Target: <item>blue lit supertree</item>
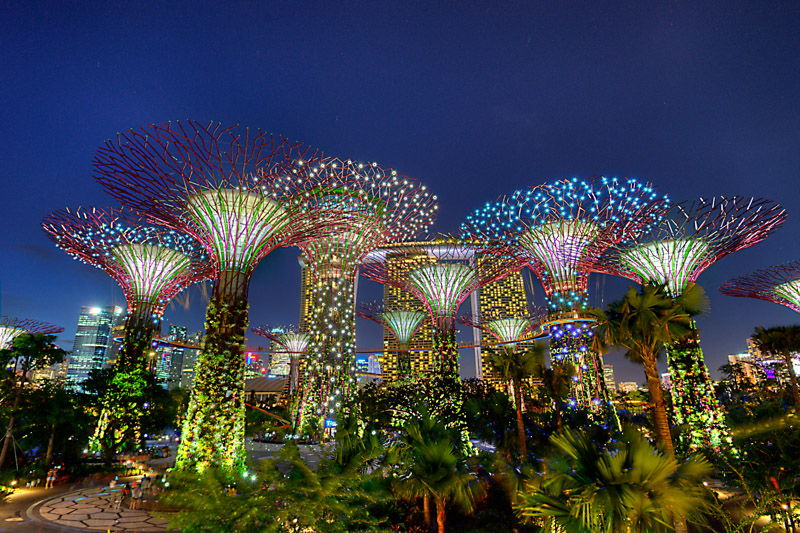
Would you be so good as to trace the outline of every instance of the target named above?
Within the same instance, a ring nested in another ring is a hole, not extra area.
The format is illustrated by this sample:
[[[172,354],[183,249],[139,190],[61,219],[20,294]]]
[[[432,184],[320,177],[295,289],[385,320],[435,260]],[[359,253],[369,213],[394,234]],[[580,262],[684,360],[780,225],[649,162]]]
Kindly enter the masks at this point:
[[[577,370],[571,393],[570,405],[583,407],[594,413],[610,410],[611,402],[604,382],[601,358],[591,348],[591,322],[581,314],[588,304],[587,280],[599,255],[613,243],[625,241],[660,219],[669,202],[668,198],[654,190],[651,185],[632,179],[596,177],[587,180],[565,179],[517,191],[494,202],[489,202],[469,216],[461,229],[463,235],[501,241],[513,248],[526,260],[543,285],[549,310],[550,354],[554,365],[570,361]]]
[[[700,274],[723,257],[762,241],[786,219],[785,210],[773,202],[747,197],[720,197],[699,200],[689,205],[676,205],[668,212],[660,223],[624,242],[614,245],[600,258],[598,270],[640,283],[653,283],[663,285],[671,297],[678,299],[695,283]],[[692,320],[691,335],[685,340],[666,346],[668,368],[672,384],[671,391],[676,423],[686,428],[681,435],[681,443],[690,450],[705,449],[717,451],[733,451],[733,441],[717,399],[708,369],[705,364],[698,330]]]

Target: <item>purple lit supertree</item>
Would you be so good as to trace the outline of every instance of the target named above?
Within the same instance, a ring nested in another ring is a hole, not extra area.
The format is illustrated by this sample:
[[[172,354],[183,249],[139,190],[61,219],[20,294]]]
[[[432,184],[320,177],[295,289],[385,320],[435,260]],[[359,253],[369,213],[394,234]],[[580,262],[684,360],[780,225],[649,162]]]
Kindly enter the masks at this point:
[[[299,332],[297,326],[292,325],[288,326],[272,327],[265,325],[250,328],[252,332],[268,339],[282,348],[281,355],[285,355],[288,359],[288,364],[289,368],[287,377],[288,383],[287,391],[290,395],[294,396],[297,390],[298,380],[298,363],[303,354],[307,353],[310,336],[308,333]]]
[[[43,219],[42,228],[55,245],[77,260],[103,270],[119,284],[126,298],[128,310],[123,344],[120,350],[110,391],[102,401],[104,406],[90,447],[111,454],[126,441],[136,441],[138,432],[138,422],[144,413],[143,399],[148,382],[148,356],[154,336],[159,330],[164,310],[174,296],[193,283],[211,278],[215,270],[203,247],[190,237],[167,228],[145,225],[140,218],[131,213],[109,208],[87,208],[73,211],[67,210],[54,211]]]
[[[407,272],[402,269],[391,268],[389,261],[375,261],[362,264],[361,273],[368,279],[402,289],[412,294],[424,304],[433,326],[433,345],[436,373],[445,378],[459,378],[458,347],[455,334],[455,319],[459,305],[474,291],[488,284],[499,280],[521,269],[525,264],[516,255],[495,245],[490,245],[477,241],[466,241],[454,239],[446,239],[428,244],[392,249],[391,253],[409,256],[427,256],[430,262]]]
[[[189,122],[153,125],[119,134],[99,149],[94,160],[96,179],[122,204],[144,214],[149,220],[192,236],[202,244],[215,264],[216,280],[206,314],[206,336],[196,367],[196,379],[183,429],[176,464],[179,468],[203,469],[213,466],[229,470],[243,470],[245,462],[244,437],[244,355],[249,281],[258,262],[276,247],[292,245],[314,237],[319,229],[302,219],[301,193],[308,193],[317,178],[308,168],[317,163],[318,155],[301,145],[260,132]]]
[[[398,349],[394,363],[402,380],[412,379],[409,346],[410,341],[426,322],[428,316],[423,311],[397,309],[393,310],[386,310],[382,302],[377,301],[369,303],[360,303],[356,309],[356,314],[362,318],[370,320],[382,326],[392,333],[398,344]]]
[[[0,349],[10,349],[14,340],[23,333],[32,334],[54,335],[63,332],[64,328],[46,322],[30,319],[21,319],[14,317],[4,316],[0,316]]]
[[[435,196],[429,193],[426,186],[416,180],[399,176],[395,170],[381,168],[377,163],[360,163],[352,160],[326,159],[313,167],[312,173],[325,185],[307,189],[313,193],[303,205],[311,223],[325,229],[316,237],[297,244],[313,274],[313,284],[309,348],[302,378],[302,398],[295,419],[299,430],[312,432],[332,426],[335,413],[355,390],[355,282],[358,266],[367,254],[383,244],[407,239],[427,230],[434,221],[438,207]]]
[[[601,358],[591,350],[591,322],[586,320],[581,313],[588,305],[587,282],[597,257],[613,243],[627,240],[657,220],[665,210],[669,200],[658,193],[648,184],[629,179],[596,177],[586,180],[566,179],[520,190],[476,210],[462,225],[462,235],[500,241],[513,248],[526,260],[543,285],[550,313],[549,322],[551,363],[559,364],[570,362],[578,369],[571,392],[570,405],[583,407],[591,413],[606,412],[615,415],[604,381]]]
[[[720,292],[726,295],[734,297],[745,297],[758,299],[782,305],[800,314],[800,261],[793,261],[788,263],[762,269],[727,281],[720,288]],[[790,348],[782,353],[791,382],[795,398],[795,404],[800,406],[800,396],[797,385],[797,378],[794,368],[794,360],[797,354],[792,354]],[[775,352],[770,355],[780,355]]]
[[[701,273],[723,257],[762,241],[786,219],[785,211],[773,202],[745,197],[699,199],[691,205],[675,205],[659,224],[652,226],[650,230],[610,248],[598,263],[598,270],[643,284],[650,283],[663,285],[671,297],[677,299],[689,291]],[[691,334],[686,340],[666,346],[675,418],[678,425],[686,425],[688,429],[681,434],[681,442],[689,449],[733,450],[732,438],[717,400],[699,341],[699,333],[693,321]]]

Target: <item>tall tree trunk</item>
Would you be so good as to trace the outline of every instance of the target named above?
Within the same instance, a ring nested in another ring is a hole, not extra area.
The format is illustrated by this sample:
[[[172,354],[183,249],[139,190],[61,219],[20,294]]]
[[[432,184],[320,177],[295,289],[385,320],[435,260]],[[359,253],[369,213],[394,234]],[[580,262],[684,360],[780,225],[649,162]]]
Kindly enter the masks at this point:
[[[666,414],[663,393],[657,369],[657,365],[655,357],[651,357],[643,356],[643,364],[653,407],[654,428],[658,442],[663,445],[665,453],[670,457],[674,458],[674,454],[668,419]]]
[[[22,396],[24,380],[24,372],[23,374],[23,382],[18,385],[16,389],[15,397],[6,431],[2,448],[0,452],[0,469],[2,469],[6,459],[11,442],[16,413]]]
[[[512,385],[514,393],[516,412],[518,441],[520,452],[520,458],[523,462],[527,456],[526,439],[523,415],[522,414],[522,396],[521,385],[518,378],[512,381]]]
[[[51,431],[48,443],[48,445],[45,457],[45,467],[47,467],[51,464],[52,460],[52,455],[53,451],[55,434],[56,430],[56,425],[54,422],[51,426]]]
[[[436,498],[437,517],[438,533],[445,533],[445,529],[446,513],[445,514],[446,500],[443,498]]]
[[[800,411],[800,390],[798,390],[798,386],[797,377],[795,372],[791,353],[785,351],[784,356],[789,374],[794,398],[795,406],[795,411]]]
[[[424,523],[427,529],[430,529],[431,525],[430,504],[430,495],[426,494],[423,497],[423,503]]]

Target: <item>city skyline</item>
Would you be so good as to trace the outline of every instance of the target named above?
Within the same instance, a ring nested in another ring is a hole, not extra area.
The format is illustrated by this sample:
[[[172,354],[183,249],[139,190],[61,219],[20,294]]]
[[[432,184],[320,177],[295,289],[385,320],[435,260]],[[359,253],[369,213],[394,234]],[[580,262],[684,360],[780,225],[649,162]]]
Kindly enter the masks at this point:
[[[6,151],[4,180],[12,192],[0,199],[5,227],[14,228],[0,239],[0,313],[48,321],[66,328],[58,340],[68,348],[81,307],[126,306],[120,290],[102,273],[70,260],[51,245],[38,228],[44,214],[64,207],[116,205],[91,177],[93,152],[116,132],[150,123],[181,119],[215,120],[281,133],[333,155],[375,160],[427,183],[442,205],[433,232],[454,232],[470,211],[513,190],[561,178],[604,174],[645,179],[676,201],[722,195],[759,196],[780,202],[788,213],[788,222],[766,241],[722,260],[698,278],[711,300],[711,312],[698,319],[708,366],[716,379],[729,354],[743,352],[754,327],[796,323],[796,313],[770,303],[722,296],[716,288],[727,279],[800,258],[796,237],[800,228],[800,200],[793,185],[799,165],[797,122],[800,104],[792,30],[798,19],[798,7],[787,3],[761,9],[756,3],[686,9],[639,6],[633,9],[588,6],[551,12],[546,6],[506,6],[477,3],[455,11],[441,6],[412,7],[377,3],[373,5],[302,5],[267,13],[240,3],[227,10],[167,8],[160,14],[118,5],[98,13],[88,8],[17,6],[0,23],[9,45],[3,139]],[[294,323],[299,317],[300,272],[297,249],[276,249],[253,274],[250,323]],[[188,312],[175,302],[167,310],[163,321],[201,330],[206,305],[198,288],[190,288]],[[594,274],[589,283],[594,305],[620,298],[629,282]],[[642,370],[615,353],[607,357],[620,381],[642,380]],[[380,347],[381,328],[358,319],[358,350]],[[359,302],[380,298],[382,288],[361,278]],[[198,45],[196,36],[211,27],[213,45]],[[355,22],[381,36],[375,43],[366,32],[349,32]],[[472,333],[462,326],[459,339],[468,340]],[[322,91],[317,80],[333,82]]]

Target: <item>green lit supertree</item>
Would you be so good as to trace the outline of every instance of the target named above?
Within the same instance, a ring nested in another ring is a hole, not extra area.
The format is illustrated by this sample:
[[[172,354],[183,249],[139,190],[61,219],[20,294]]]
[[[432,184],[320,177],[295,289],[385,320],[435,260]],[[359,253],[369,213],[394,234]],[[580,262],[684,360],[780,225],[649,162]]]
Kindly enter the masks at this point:
[[[435,219],[438,207],[436,196],[429,193],[426,186],[413,179],[399,176],[396,171],[382,168],[375,163],[362,163],[350,160],[328,158],[313,167],[314,174],[323,185],[309,190],[311,195],[304,205],[308,222],[321,230],[316,237],[297,244],[313,276],[312,303],[309,330],[310,336],[308,352],[301,378],[301,398],[295,419],[299,431],[315,432],[332,426],[337,412],[350,398],[356,389],[355,364],[355,282],[359,265],[367,254],[383,244],[404,240],[427,231]]]
[[[386,310],[382,302],[377,301],[369,303],[362,303],[357,306],[356,313],[360,317],[374,322],[382,326],[392,334],[398,343],[398,347],[394,363],[397,369],[401,381],[412,379],[409,345],[414,336],[422,327],[428,318],[427,314],[421,311],[397,309]]]
[[[786,219],[785,211],[773,202],[746,197],[698,199],[694,204],[674,206],[659,224],[652,226],[650,230],[610,248],[598,263],[598,270],[643,283],[663,284],[670,296],[677,299],[693,285],[701,273],[723,257],[762,241]],[[701,449],[734,451],[730,432],[726,425],[713,388],[713,382],[704,361],[699,332],[692,320],[691,333],[686,340],[666,346],[674,413],[677,424],[686,427],[681,436],[681,443],[689,450]]]
[[[305,223],[302,204],[313,194],[309,192],[317,183],[317,175],[309,168],[318,163],[319,155],[301,145],[264,133],[190,121],[147,126],[119,134],[101,146],[94,159],[95,175],[104,188],[124,205],[144,214],[149,220],[192,236],[203,245],[214,264],[216,279],[206,314],[206,332],[201,353],[196,364],[196,378],[183,428],[176,462],[177,468],[242,470],[245,464],[244,433],[245,416],[244,407],[245,334],[248,324],[248,290],[252,273],[260,261],[276,247],[292,245],[315,237],[319,228]]]
[[[727,281],[720,288],[720,292],[729,296],[754,298],[782,305],[800,314],[800,261],[793,261],[787,263],[762,269]],[[795,402],[796,406],[800,405],[800,395],[797,388],[797,376],[793,365],[799,354],[788,351],[782,354],[776,353],[770,353],[771,356],[783,356],[795,396]],[[764,366],[772,366],[773,362]],[[767,361],[761,361],[762,366]]]
[[[265,325],[250,328],[252,332],[268,339],[279,346],[282,350],[281,355],[287,355],[289,359],[289,367],[286,391],[290,397],[294,398],[297,392],[299,377],[298,372],[300,359],[307,353],[310,337],[310,333],[300,332],[297,326],[292,325],[288,326],[272,327]]]
[[[550,354],[552,364],[570,361],[577,370],[571,390],[570,406],[587,409],[591,414],[608,413],[615,416],[609,395],[604,382],[601,358],[591,348],[591,322],[581,314],[588,304],[587,281],[597,257],[613,243],[625,241],[656,221],[667,208],[668,199],[653,189],[649,184],[630,179],[597,177],[586,180],[565,179],[517,191],[488,204],[472,213],[461,227],[462,235],[499,240],[516,251],[536,274],[544,287],[549,311]]]
[[[146,409],[144,398],[146,387],[154,381],[148,379],[148,357],[154,337],[159,331],[164,309],[179,292],[190,285],[214,277],[214,268],[204,249],[195,239],[171,229],[149,225],[132,213],[110,208],[83,208],[72,211],[68,209],[53,212],[43,219],[42,228],[55,245],[77,260],[103,270],[121,286],[127,303],[124,340],[120,349],[110,389],[102,401],[103,406],[91,444],[92,449],[116,450],[120,445],[136,446],[139,422]]]
[[[441,241],[424,244],[393,248],[387,255],[395,254],[403,256],[427,256],[429,264],[424,264],[408,271],[401,268],[392,268],[392,261],[374,259],[362,265],[361,272],[368,279],[399,288],[413,295],[422,302],[426,309],[433,328],[434,373],[447,378],[459,378],[459,358],[455,327],[455,318],[460,304],[474,291],[490,283],[500,280],[521,269],[524,263],[517,255],[497,244],[489,244],[479,241],[464,241],[456,239],[446,239]]]

